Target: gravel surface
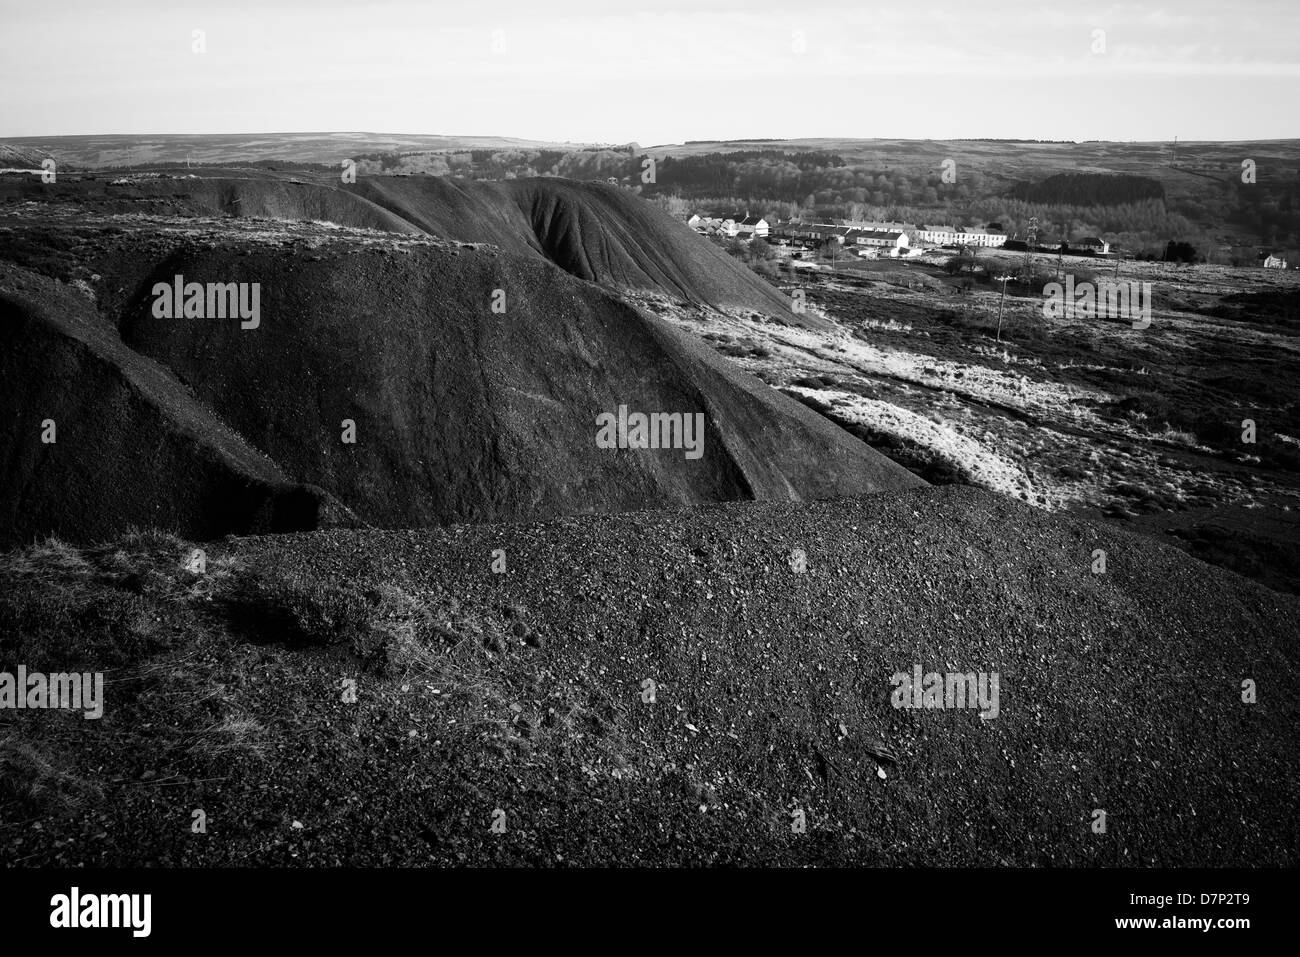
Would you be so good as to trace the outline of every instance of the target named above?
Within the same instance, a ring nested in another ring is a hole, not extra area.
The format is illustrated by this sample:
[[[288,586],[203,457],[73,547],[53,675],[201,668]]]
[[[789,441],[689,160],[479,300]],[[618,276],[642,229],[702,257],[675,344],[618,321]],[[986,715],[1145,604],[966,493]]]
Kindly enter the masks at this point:
[[[111,672],[106,713],[99,722],[45,712],[0,712],[0,766],[30,775],[44,756],[45,794],[0,800],[0,854],[21,864],[1036,865],[1296,865],[1297,861],[1295,678],[1300,602],[1114,527],[1050,515],[969,487],[944,487],[807,504],[744,503],[517,524],[402,531],[338,530],[213,542],[204,575],[178,578],[185,590],[95,579],[87,593],[128,590],[146,650]],[[997,717],[969,708],[894,708],[892,674],[922,671],[999,674]],[[38,603],[60,576],[47,570],[34,581],[10,555],[0,585]],[[0,607],[0,659],[13,655],[16,597]],[[1243,703],[1242,680],[1256,682],[1258,701]],[[207,833],[193,833],[196,809],[204,811]],[[1096,549],[1106,551],[1106,572],[1094,573]]]

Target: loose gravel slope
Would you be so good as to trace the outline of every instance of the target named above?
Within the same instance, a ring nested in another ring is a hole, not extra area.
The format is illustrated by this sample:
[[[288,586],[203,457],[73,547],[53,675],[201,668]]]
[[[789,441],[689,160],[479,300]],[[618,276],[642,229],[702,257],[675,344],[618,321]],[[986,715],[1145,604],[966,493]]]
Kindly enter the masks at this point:
[[[103,603],[120,592],[140,617],[136,658],[117,662],[103,720],[12,711],[8,735],[48,762],[45,807],[14,797],[0,805],[4,856],[28,863],[333,864],[1296,865],[1297,601],[1123,530],[1052,516],[972,488],[948,487],[814,503],[745,503],[520,524],[386,532],[343,530],[231,540],[211,546],[205,575],[172,571],[184,544],[164,541],[132,560],[152,568],[132,590],[95,571],[114,551],[64,556],[62,579]],[[891,674],[922,670],[999,673],[999,713],[893,707]],[[34,555],[4,560],[0,657],[72,666],[71,658],[12,626],[48,598],[61,575],[22,578]],[[205,810],[208,833],[191,833],[192,810]],[[1243,703],[1242,680],[1257,682],[1258,701]],[[1097,549],[1106,551],[1106,572],[1093,573]],[[9,768],[40,768],[10,756]]]

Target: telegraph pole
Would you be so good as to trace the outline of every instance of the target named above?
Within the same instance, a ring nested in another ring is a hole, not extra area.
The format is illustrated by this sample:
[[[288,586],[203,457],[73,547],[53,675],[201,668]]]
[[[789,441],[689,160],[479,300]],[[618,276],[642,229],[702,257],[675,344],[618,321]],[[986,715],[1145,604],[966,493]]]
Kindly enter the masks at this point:
[[[997,333],[997,342],[1000,342],[1003,313],[1003,305],[1005,300],[1006,282],[1013,277],[1009,275],[1003,275],[996,278],[1001,280],[1002,285],[1001,294],[999,305]]]

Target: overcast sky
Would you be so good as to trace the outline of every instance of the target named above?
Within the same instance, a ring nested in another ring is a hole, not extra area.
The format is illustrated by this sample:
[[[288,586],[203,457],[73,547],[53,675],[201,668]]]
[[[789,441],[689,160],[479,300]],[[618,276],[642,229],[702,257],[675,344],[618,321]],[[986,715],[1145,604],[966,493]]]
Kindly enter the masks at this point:
[[[92,133],[184,133],[345,131],[496,135],[560,141],[665,143],[693,139],[822,136],[937,138],[972,137],[1139,140],[1295,138],[1300,97],[1300,1],[1242,0],[1112,3],[1017,0],[781,0],[569,0],[525,2],[474,0],[216,0],[206,4],[153,0],[0,0],[0,137]],[[205,30],[206,53],[193,53],[194,30]]]

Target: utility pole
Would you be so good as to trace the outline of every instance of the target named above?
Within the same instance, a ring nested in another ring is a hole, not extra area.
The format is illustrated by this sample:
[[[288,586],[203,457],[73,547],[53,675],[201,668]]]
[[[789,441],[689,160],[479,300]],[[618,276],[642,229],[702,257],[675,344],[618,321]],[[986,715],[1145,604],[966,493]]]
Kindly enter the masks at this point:
[[[1026,234],[1027,254],[1023,262],[1022,270],[1025,277],[1026,286],[1032,277],[1032,270],[1034,259],[1038,228],[1038,218],[1035,216],[1030,218]]]
[[[1003,313],[1003,305],[1005,300],[1006,282],[1013,277],[1007,275],[1003,275],[996,278],[1001,280],[1002,285],[1001,294],[999,305],[997,333],[997,342],[1000,342]]]

